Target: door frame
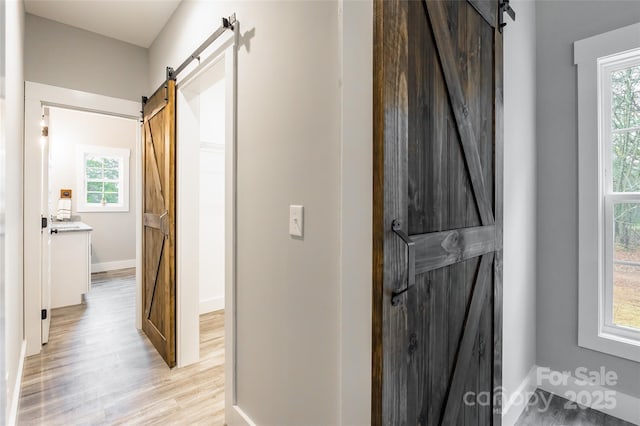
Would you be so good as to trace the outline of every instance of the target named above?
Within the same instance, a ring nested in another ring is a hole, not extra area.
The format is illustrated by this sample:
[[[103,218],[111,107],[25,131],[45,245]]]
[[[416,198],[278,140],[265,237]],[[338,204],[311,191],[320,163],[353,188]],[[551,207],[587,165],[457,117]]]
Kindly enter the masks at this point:
[[[41,204],[40,194],[43,175],[41,168],[42,152],[40,145],[40,125],[42,106],[63,108],[140,120],[140,103],[133,101],[28,81],[25,81],[25,116],[24,133],[25,137],[24,170],[24,292],[24,321],[27,357],[41,352],[41,315],[42,275],[41,230],[40,226]],[[135,179],[136,251],[136,328],[141,329],[141,278],[140,274],[141,260],[141,234],[142,224],[140,219],[141,193],[141,171],[138,166]],[[138,165],[141,161],[141,132],[137,132],[134,160]]]
[[[191,72],[177,82],[176,87],[177,132],[176,137],[176,181],[176,292],[177,296],[176,309],[176,344],[177,366],[182,367],[200,361],[199,320],[199,262],[196,261],[198,254],[190,250],[192,239],[190,238],[201,224],[194,223],[193,216],[197,214],[193,203],[199,198],[199,192],[193,190],[189,183],[198,178],[198,170],[189,167],[191,161],[198,160],[194,151],[188,151],[181,142],[192,143],[191,123],[185,124],[185,116],[181,113],[187,106],[187,92],[192,92],[192,85],[205,73],[220,65],[224,65],[225,91],[225,213],[225,229],[234,227],[235,209],[233,205],[227,208],[228,196],[235,193],[234,170],[233,157],[229,157],[226,152],[228,147],[233,150],[235,142],[227,130],[229,123],[227,118],[233,116],[233,111],[228,109],[234,105],[228,99],[232,94],[229,82],[226,56],[223,52],[205,59]],[[225,257],[234,252],[234,234],[229,238],[225,233]],[[225,272],[225,288],[227,278]],[[230,188],[226,182],[231,182]]]
[[[176,327],[177,331],[176,350],[178,367],[182,367],[199,360],[199,284],[188,286],[189,281],[183,277],[181,265],[180,230],[181,207],[179,158],[181,129],[180,120],[180,111],[184,101],[183,89],[203,73],[223,61],[225,69],[225,253],[224,345],[225,357],[225,423],[231,425],[255,425],[237,404],[237,360],[236,349],[237,317],[236,302],[237,282],[237,152],[237,53],[240,24],[237,20],[232,31],[226,36],[222,36],[200,55],[198,62],[184,72],[183,76],[177,78],[176,87],[176,132],[178,167],[176,174],[178,182],[177,203],[177,254],[176,288],[177,298]],[[198,331],[193,333],[194,326]]]

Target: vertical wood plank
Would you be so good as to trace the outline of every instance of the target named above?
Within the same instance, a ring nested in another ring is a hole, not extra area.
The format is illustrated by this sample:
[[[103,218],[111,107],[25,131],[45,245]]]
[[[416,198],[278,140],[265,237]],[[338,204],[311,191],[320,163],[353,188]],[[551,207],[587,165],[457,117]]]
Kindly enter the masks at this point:
[[[374,334],[373,367],[374,371],[373,394],[381,396],[379,401],[373,401],[373,412],[377,417],[371,419],[374,424],[406,424],[407,365],[405,355],[407,340],[407,318],[405,306],[393,307],[391,303],[391,293],[405,285],[407,279],[405,246],[391,230],[392,220],[400,219],[406,231],[408,225],[407,206],[408,185],[407,180],[407,141],[408,137],[407,118],[408,101],[407,86],[407,3],[398,1],[384,1],[378,0],[374,9],[375,17],[374,44],[376,64],[374,95],[374,146],[374,180],[379,186],[374,186],[374,323],[378,322],[382,329],[382,335]]]
[[[407,167],[408,114],[407,53],[408,35],[406,2],[386,2],[387,9],[396,9],[386,15],[396,17],[386,20],[389,25],[385,56],[387,71],[385,75],[386,87],[392,89],[386,94],[385,129],[385,222],[386,228],[385,251],[385,263],[384,292],[385,324],[388,328],[384,335],[389,339],[385,345],[391,356],[385,357],[384,364],[385,384],[384,389],[386,406],[384,420],[384,424],[407,424],[407,367],[406,354],[408,342],[408,334],[406,305],[395,307],[390,304],[391,293],[406,284],[407,276],[405,246],[391,230],[390,225],[392,221],[399,218],[405,230],[407,226],[407,200],[408,188],[406,171]]]
[[[504,110],[503,105],[504,101],[503,92],[503,35],[495,29],[494,34],[494,90],[495,94],[494,107],[495,181],[495,191],[494,212],[496,224],[496,250],[494,267],[493,318],[493,392],[502,387],[502,375],[503,311],[503,241],[504,209],[503,204],[504,172],[504,151],[503,118]],[[502,401],[498,400],[497,404],[493,407],[493,426],[500,426],[502,418]]]
[[[371,422],[373,426],[382,426],[383,403],[383,360],[384,342],[383,338],[384,326],[383,312],[384,276],[384,121],[384,70],[384,0],[375,0],[373,6],[374,21],[373,26],[373,46],[374,50],[373,59],[373,148],[372,153],[373,163],[372,167],[373,181],[372,205],[373,209],[372,218],[372,361]]]
[[[425,184],[427,177],[430,173],[425,156],[429,148],[424,142],[423,134],[429,126],[430,119],[419,106],[424,101],[429,88],[423,83],[427,78],[429,66],[423,59],[425,52],[422,18],[416,10],[420,11],[418,2],[407,2],[407,51],[408,55],[407,80],[409,88],[407,101],[408,125],[408,166],[405,172],[408,180],[408,203],[407,212],[409,223],[408,232],[412,233],[423,228],[429,215],[425,210],[430,198],[424,192],[430,186]],[[406,420],[407,424],[424,424],[421,411],[421,402],[424,396],[424,386],[427,382],[420,379],[427,367],[425,353],[428,342],[420,313],[424,306],[424,301],[427,296],[425,290],[428,285],[428,278],[424,274],[416,276],[416,285],[406,297],[408,345],[405,349],[407,361]]]
[[[166,306],[165,304],[168,355],[169,365],[172,367],[176,365],[176,288],[176,241],[175,237],[176,231],[176,204],[176,96],[176,82],[173,80],[168,80],[167,85],[166,130],[169,136],[166,138],[169,158],[166,162],[166,166],[168,178],[168,185],[169,197],[167,210],[169,214],[169,236],[168,241],[169,249],[167,255],[168,271],[168,283],[166,291]]]

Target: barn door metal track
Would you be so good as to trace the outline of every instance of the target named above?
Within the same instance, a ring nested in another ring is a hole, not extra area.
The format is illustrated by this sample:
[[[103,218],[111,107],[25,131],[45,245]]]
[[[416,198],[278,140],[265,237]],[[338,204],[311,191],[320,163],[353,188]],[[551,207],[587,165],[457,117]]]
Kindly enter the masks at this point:
[[[229,18],[222,18],[222,23],[220,27],[204,42],[179,66],[175,70],[171,67],[167,67],[167,79],[175,80],[177,75],[181,73],[192,61],[199,58],[200,54],[228,29],[233,31],[236,23],[236,17],[233,13]]]
[[[191,62],[199,58],[203,51],[207,49],[212,43],[228,30],[234,31],[237,22],[235,13],[227,18],[222,18],[221,26],[206,40],[184,61],[175,69],[168,66],[166,68],[166,80],[160,87],[166,89],[167,87],[167,81],[172,80],[176,80],[176,76],[182,72]],[[145,96],[142,97],[142,103],[143,111],[148,98]],[[167,98],[165,94],[165,101]]]

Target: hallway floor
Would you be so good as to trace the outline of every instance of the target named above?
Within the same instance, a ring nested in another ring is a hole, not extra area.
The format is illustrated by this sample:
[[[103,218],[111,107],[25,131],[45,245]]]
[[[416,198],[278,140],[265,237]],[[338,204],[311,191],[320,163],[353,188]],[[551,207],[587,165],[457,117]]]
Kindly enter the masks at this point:
[[[224,421],[224,341],[223,310],[200,316],[200,362],[184,368],[170,370],[145,336],[135,328],[135,269],[96,274],[92,278],[92,290],[87,296],[85,304],[53,310],[49,343],[45,345],[41,354],[27,358],[25,363],[17,425],[142,424],[195,424],[222,425]]]
[[[571,403],[565,399],[555,395],[551,395],[547,392],[540,389],[536,389],[537,398],[532,397],[528,406],[516,423],[516,426],[635,426],[632,424],[595,410],[585,407],[581,407]],[[546,410],[542,401],[549,401],[551,397],[550,402]]]

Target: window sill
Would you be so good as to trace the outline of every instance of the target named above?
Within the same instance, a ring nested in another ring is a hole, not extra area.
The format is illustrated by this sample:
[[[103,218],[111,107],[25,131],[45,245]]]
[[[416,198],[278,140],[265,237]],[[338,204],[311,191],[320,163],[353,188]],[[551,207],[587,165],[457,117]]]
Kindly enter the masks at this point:
[[[588,335],[579,335],[579,346],[585,348],[637,362],[640,362],[640,341],[621,336],[608,332],[603,331],[598,334]]]
[[[124,213],[131,211],[128,206],[78,206],[76,211],[79,213],[119,213],[117,212]]]

